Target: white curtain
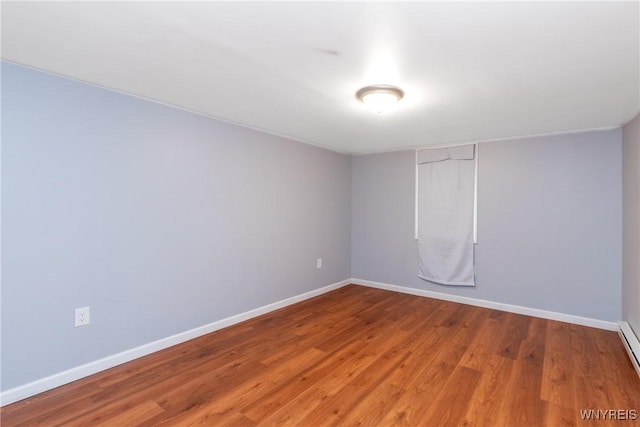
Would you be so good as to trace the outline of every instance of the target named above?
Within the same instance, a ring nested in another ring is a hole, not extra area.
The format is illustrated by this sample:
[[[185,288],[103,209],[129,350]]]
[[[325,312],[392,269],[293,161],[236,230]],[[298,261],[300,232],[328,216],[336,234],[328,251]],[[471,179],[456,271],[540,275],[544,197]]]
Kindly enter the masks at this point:
[[[447,148],[417,150],[417,231],[419,258],[419,278],[444,285],[475,286],[474,250],[476,178],[475,145],[467,145]]]

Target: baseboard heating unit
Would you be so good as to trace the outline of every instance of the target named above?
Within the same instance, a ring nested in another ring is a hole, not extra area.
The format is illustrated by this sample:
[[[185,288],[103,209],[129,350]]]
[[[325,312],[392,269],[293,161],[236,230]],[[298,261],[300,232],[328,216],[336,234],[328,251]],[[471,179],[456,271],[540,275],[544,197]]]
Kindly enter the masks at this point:
[[[619,322],[620,327],[619,332],[624,346],[638,375],[640,376],[640,341],[638,337],[631,328],[628,322],[621,321],[623,322]]]

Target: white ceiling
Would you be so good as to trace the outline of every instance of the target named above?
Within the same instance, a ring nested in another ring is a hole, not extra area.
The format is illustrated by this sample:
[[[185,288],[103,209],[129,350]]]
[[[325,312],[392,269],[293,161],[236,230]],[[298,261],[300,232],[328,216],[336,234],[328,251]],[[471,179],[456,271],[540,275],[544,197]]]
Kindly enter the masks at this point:
[[[620,126],[639,110],[640,2],[421,2],[401,3],[333,2],[2,2],[2,59],[19,63],[155,100],[338,151],[362,153],[429,145]],[[353,95],[361,86],[379,83],[401,86],[406,97],[394,112],[379,115],[368,110]]]

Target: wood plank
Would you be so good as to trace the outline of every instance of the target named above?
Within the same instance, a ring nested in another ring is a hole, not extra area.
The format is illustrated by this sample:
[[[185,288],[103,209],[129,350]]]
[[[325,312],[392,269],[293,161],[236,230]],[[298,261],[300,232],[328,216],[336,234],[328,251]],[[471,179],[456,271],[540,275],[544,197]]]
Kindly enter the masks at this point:
[[[541,388],[541,398],[547,401],[563,407],[573,408],[576,407],[573,377],[573,366],[571,352],[571,334],[569,324],[555,321],[548,321],[546,346],[544,360],[544,367]]]
[[[373,362],[368,369],[364,370],[359,374],[346,382],[346,385],[335,394],[325,400],[302,420],[302,425],[336,425],[342,421],[356,406],[359,402],[372,392],[384,379],[394,369],[407,357],[406,353],[396,348],[392,347]],[[323,383],[319,386],[323,389]],[[370,405],[365,405],[366,409]]]
[[[545,401],[544,404],[545,409],[544,416],[545,420],[545,425],[561,427],[573,427],[577,426],[579,416],[577,411],[571,407],[566,407],[553,403]]]
[[[484,321],[481,329],[475,337],[473,337],[468,349],[460,360],[460,364],[471,369],[482,370],[492,360],[494,360],[494,355],[499,354],[500,345],[507,331],[504,322],[507,320],[503,317],[497,319],[490,317]]]
[[[482,426],[491,427],[499,425],[500,415],[503,410],[504,403],[507,399],[508,388],[507,385],[511,383],[511,378],[515,361],[509,358],[498,355],[497,352],[484,359],[485,363],[477,369],[482,373],[474,393],[471,398],[462,422],[466,426]]]
[[[303,392],[293,398],[281,406],[274,412],[260,422],[260,424],[265,425],[294,426],[302,426],[302,420],[306,418],[320,405],[329,397],[329,393],[316,386],[308,388]]]
[[[363,340],[353,340],[346,345],[338,349],[320,362],[299,373],[291,379],[283,382],[277,390],[251,402],[241,409],[252,420],[259,421],[274,413],[281,407],[323,379],[332,378],[343,379],[345,369],[352,375],[367,368],[374,359],[376,354],[361,350],[368,346]]]
[[[178,425],[189,424],[205,417],[210,422],[216,422],[223,426],[229,416],[239,412],[244,405],[274,390],[282,381],[299,372],[309,363],[314,363],[320,360],[326,355],[313,347],[284,363],[267,368],[264,364],[243,381],[232,383],[223,393],[210,395],[204,392],[212,389],[211,383],[215,384],[215,381],[195,380],[195,384],[186,384],[165,394],[163,399],[158,402],[167,412],[164,421],[157,420],[156,425]]]
[[[163,413],[164,411],[158,404],[150,400],[148,400],[134,406],[125,401],[117,401],[111,404],[105,406],[94,412],[88,413],[82,416],[65,422],[65,426],[72,427],[82,427],[87,425],[110,426],[140,425],[154,417]]]
[[[515,360],[518,356],[519,352],[519,348],[528,331],[529,326],[532,318],[527,316],[511,313],[506,313],[504,321],[505,329],[502,340],[499,345],[500,354],[504,357],[508,357]]]
[[[423,425],[438,426],[458,425],[468,409],[471,398],[475,391],[481,376],[481,372],[462,366],[458,366],[453,372],[437,395],[427,412],[421,417]]]
[[[521,341],[518,354],[515,360],[513,373],[509,387],[508,393],[505,397],[500,424],[512,426],[544,426],[544,416],[545,410],[544,401],[540,398],[546,337],[547,320],[532,318],[528,320],[529,328],[525,335],[525,340]]]
[[[489,313],[483,310],[473,310],[468,306],[444,305],[442,311],[432,319],[434,323],[427,334],[431,339],[429,343],[422,346],[416,351],[420,357],[414,375],[409,383],[405,385],[406,391],[389,410],[380,425],[389,425],[410,426],[421,425],[426,414],[437,396],[443,389],[448,379],[455,369],[466,348],[462,343],[465,336],[470,338],[476,331],[464,326],[474,322],[481,326],[481,319]],[[453,319],[453,313],[460,319]]]

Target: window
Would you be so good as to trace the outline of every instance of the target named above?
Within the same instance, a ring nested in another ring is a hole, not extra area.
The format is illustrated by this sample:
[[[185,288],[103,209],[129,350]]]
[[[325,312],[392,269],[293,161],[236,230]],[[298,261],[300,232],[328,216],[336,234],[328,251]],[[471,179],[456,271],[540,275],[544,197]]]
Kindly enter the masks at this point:
[[[416,237],[418,241],[419,267],[419,277],[425,280],[446,285],[475,286],[475,275],[474,252],[477,241],[476,213],[477,209],[477,144],[452,147],[416,150]]]

